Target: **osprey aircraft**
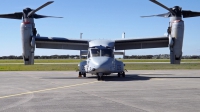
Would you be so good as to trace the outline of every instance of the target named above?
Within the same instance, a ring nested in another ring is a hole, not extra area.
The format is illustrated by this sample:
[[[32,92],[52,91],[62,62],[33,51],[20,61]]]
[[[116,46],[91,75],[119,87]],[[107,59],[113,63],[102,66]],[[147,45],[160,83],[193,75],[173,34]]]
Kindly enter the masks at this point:
[[[86,77],[86,73],[90,73],[97,76],[98,80],[102,80],[104,75],[108,75],[112,73],[117,73],[119,78],[120,76],[125,77],[124,63],[115,59],[114,56],[116,54],[124,54],[124,52],[117,52],[117,50],[143,49],[148,48],[158,48],[169,47],[170,53],[170,60],[171,64],[180,64],[182,55],[182,49],[184,33],[184,20],[183,22],[182,17],[184,18],[200,16],[200,12],[196,12],[188,10],[182,10],[182,8],[178,6],[172,7],[174,8],[169,8],[155,0],[149,0],[156,4],[169,11],[168,13],[156,15],[151,16],[168,17],[170,18],[170,23],[168,29],[168,36],[163,36],[147,38],[133,39],[135,38],[129,39],[125,39],[125,38],[113,40],[94,40],[74,39],[59,37],[52,37],[40,36],[37,32],[35,26],[34,19],[46,18],[47,17],[62,18],[60,17],[48,16],[36,14],[36,12],[50,4],[54,1],[50,1],[46,3],[34,10],[30,8],[23,9],[23,12],[17,12],[9,14],[0,14],[0,18],[18,19],[22,19],[21,28],[21,36],[23,53],[22,54],[25,65],[30,65],[34,64],[34,54],[35,48],[57,49],[79,50],[81,55],[87,55],[87,60],[83,61],[78,64],[79,68],[79,77],[83,76]],[[152,17],[150,16],[142,16],[145,17]]]

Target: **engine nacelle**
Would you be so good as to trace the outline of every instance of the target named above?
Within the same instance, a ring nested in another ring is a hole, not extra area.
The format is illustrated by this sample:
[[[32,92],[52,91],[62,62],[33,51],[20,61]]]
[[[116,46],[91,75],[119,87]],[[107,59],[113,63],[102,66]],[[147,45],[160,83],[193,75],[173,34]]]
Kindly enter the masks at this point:
[[[180,64],[182,56],[182,48],[183,44],[184,30],[184,21],[180,20],[176,20],[172,22],[171,25],[171,32],[170,32],[171,34],[169,36],[169,40],[170,56],[170,60],[171,64]]]
[[[34,46],[35,42],[35,38],[32,37],[32,26],[31,24],[21,23],[21,29],[22,49],[23,53],[22,54],[24,62],[24,65],[30,65],[34,64],[34,56],[35,44]]]

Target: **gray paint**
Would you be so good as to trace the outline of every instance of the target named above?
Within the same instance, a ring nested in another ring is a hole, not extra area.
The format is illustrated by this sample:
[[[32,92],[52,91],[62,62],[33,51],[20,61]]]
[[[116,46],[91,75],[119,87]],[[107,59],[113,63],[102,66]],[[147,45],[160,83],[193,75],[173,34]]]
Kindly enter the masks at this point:
[[[89,47],[101,46],[114,48],[114,41],[112,40],[93,40],[89,42]]]
[[[36,37],[36,48],[42,48],[57,49],[63,49],[78,50],[88,50],[89,45],[88,44],[89,40],[77,39],[62,38],[60,37]]]
[[[78,66],[79,66],[79,71],[82,73],[89,73],[97,75],[101,74],[102,75],[108,75],[112,73],[120,73],[124,71],[124,66],[123,62],[117,60],[113,57],[107,57],[103,56],[93,57],[90,54],[90,58],[89,55],[86,61],[82,61]],[[97,41],[99,40],[93,40],[95,41],[90,41],[89,44],[90,48],[88,49],[88,53],[92,54],[91,52],[91,48],[96,47],[94,48],[103,49],[108,49],[105,47],[108,47],[113,50],[112,51],[112,52],[114,56],[114,42],[112,41],[107,40],[103,40]]]
[[[24,60],[24,64],[26,65],[30,65],[34,64],[34,51],[35,47],[34,49],[35,46],[33,45],[35,40],[30,38],[32,38],[32,24],[27,24],[21,23],[21,31],[22,47],[22,51],[23,51],[22,55]],[[33,40],[33,41],[31,44],[31,40]]]
[[[123,39],[115,40],[115,50],[122,50],[137,49],[153,48],[168,47],[168,43],[169,43],[168,37],[164,36],[160,37],[156,37],[148,38],[130,39]]]
[[[180,64],[182,55],[183,38],[184,36],[184,21],[180,18],[175,17],[171,17],[170,20],[171,34],[169,34],[169,38],[172,38],[173,42],[172,43],[170,43],[174,45],[169,45],[170,49],[170,60],[171,64]]]

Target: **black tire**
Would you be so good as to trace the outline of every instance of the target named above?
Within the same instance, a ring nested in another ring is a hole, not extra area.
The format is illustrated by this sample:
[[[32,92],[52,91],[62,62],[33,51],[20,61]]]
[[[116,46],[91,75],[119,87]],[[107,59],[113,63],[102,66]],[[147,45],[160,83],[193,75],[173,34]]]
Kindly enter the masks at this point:
[[[118,77],[120,77],[120,75],[122,74],[118,73]]]
[[[125,77],[125,72],[122,72],[122,77]]]
[[[101,79],[101,78],[98,74],[98,78],[97,78],[99,82]]]
[[[86,77],[86,73],[83,73],[83,76]]]
[[[102,75],[101,80],[104,80],[104,76],[103,77]]]
[[[79,73],[79,77],[82,77],[82,75],[80,71]]]

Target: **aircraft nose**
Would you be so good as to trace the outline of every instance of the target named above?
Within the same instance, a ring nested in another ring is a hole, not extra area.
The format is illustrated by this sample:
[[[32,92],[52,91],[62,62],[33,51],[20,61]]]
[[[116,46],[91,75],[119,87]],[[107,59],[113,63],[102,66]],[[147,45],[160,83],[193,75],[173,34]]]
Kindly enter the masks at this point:
[[[94,65],[94,70],[97,72],[107,72],[111,70],[112,64],[112,59],[110,58],[104,57],[100,57],[102,58],[97,58],[92,60],[95,66]]]

